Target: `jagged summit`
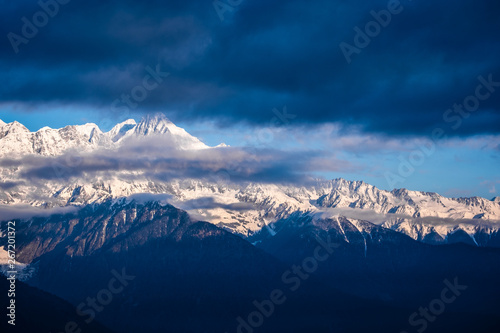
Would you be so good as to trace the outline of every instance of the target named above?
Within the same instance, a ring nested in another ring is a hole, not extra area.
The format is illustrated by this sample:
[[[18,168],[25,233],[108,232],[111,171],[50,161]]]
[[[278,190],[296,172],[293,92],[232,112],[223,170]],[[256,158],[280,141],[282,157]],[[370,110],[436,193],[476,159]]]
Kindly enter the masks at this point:
[[[157,113],[145,116],[138,124],[133,120],[128,120],[116,126],[111,131],[107,133],[113,142],[124,140],[131,138],[136,138],[152,136],[161,136],[168,139],[174,146],[183,150],[202,149],[211,148],[183,129],[177,126],[172,122],[162,113]]]
[[[135,134],[141,135],[156,134],[162,134],[170,132],[173,127],[177,127],[162,113],[157,113],[152,115],[148,115],[141,120],[134,130]]]
[[[22,124],[17,121],[14,121],[10,123],[4,123],[3,129],[4,131],[23,132],[29,132],[29,130]]]
[[[9,154],[20,155],[33,154],[47,156],[53,156],[58,155],[69,149],[75,149],[79,151],[89,151],[99,148],[109,148],[118,147],[126,141],[145,137],[158,136],[158,140],[167,140],[173,148],[184,150],[210,148],[198,139],[174,124],[162,113],[145,116],[138,124],[134,119],[129,119],[114,126],[110,131],[105,133],[95,123],[89,123],[82,125],[69,125],[59,129],[53,129],[49,127],[44,127],[35,132],[31,132],[23,125],[16,121],[7,124],[0,120],[0,157]]]
[[[83,125],[74,125],[70,127],[72,127],[79,133],[90,138],[98,133],[103,135],[103,133],[99,127],[94,123],[87,123]]]
[[[340,178],[329,180],[317,180],[314,185],[302,186],[257,183],[243,184],[217,181],[217,177],[205,179],[178,179],[160,180],[146,178],[147,173],[140,169],[132,178],[119,170],[98,178],[78,178],[71,182],[57,179],[35,188],[20,184],[0,192],[0,204],[28,204],[34,206],[61,206],[97,203],[110,199],[138,194],[168,195],[181,209],[185,203],[187,210],[201,220],[211,222],[239,234],[247,235],[261,229],[265,225],[299,212],[321,213],[325,216],[344,216],[354,219],[374,221],[419,239],[436,234],[443,238],[456,227],[472,235],[482,222],[500,220],[500,198],[487,199],[475,197],[471,198],[447,198],[435,193],[398,189],[387,191],[361,181],[351,181]],[[44,128],[36,132],[31,132],[17,121],[0,126],[0,157],[32,154],[42,156],[61,156],[66,151],[91,152],[98,149],[118,149],[142,141],[145,146],[160,140],[161,146],[171,145],[174,149],[191,150],[211,148],[175,124],[162,114],[155,114],[143,118],[140,122],[130,119],[115,125],[109,132],[103,133],[96,124],[69,126],[59,129]],[[16,184],[23,169],[0,168],[0,175],[6,184]],[[208,200],[210,204],[207,208],[197,210],[196,205],[199,200]],[[450,224],[446,221],[457,221]]]
[[[116,125],[107,133],[113,142],[116,142],[126,135],[127,133],[135,128],[137,124],[135,120],[133,119],[129,119]]]

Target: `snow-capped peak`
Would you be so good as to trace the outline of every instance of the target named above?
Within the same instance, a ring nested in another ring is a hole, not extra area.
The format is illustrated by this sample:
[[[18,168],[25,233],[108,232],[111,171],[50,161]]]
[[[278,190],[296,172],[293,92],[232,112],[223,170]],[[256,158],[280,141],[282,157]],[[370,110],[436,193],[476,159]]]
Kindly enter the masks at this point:
[[[117,125],[110,131],[106,135],[114,142],[121,142],[125,140],[138,138],[155,136],[160,140],[168,140],[172,142],[175,147],[182,150],[201,149],[210,148],[197,138],[191,135],[186,131],[184,129],[177,126],[172,122],[162,113],[158,113],[153,115],[148,115],[142,119],[138,124],[132,119],[130,119]]]
[[[153,115],[148,115],[141,120],[137,125],[134,130],[135,134],[139,135],[158,134],[162,134],[170,132],[172,128],[179,128],[173,124],[166,116],[161,113],[158,113]]]
[[[133,130],[133,134],[137,136],[162,135],[166,138],[172,140],[176,147],[183,150],[200,149],[210,148],[197,138],[191,135],[186,131],[184,129],[177,126],[172,122],[162,113],[158,113],[153,115],[148,115],[141,120],[135,127]]]
[[[11,141],[13,142],[19,140],[23,140],[23,137],[28,133],[30,133],[28,129],[23,125],[16,121],[9,123],[0,126],[1,129],[0,134],[0,139],[6,141]]]
[[[118,141],[125,136],[128,132],[133,131],[137,124],[135,120],[133,119],[129,119],[116,125],[108,132],[106,133],[114,143]]]
[[[498,197],[494,197],[491,201],[498,203],[500,203],[500,196],[496,196]]]
[[[19,155],[34,154],[46,156],[57,156],[69,149],[76,149],[80,151],[89,151],[99,148],[116,148],[123,144],[125,139],[136,140],[140,138],[154,136],[159,140],[167,140],[174,148],[182,150],[203,149],[210,148],[198,139],[174,124],[162,114],[156,114],[151,116],[147,116],[138,123],[133,119],[129,119],[114,126],[109,132],[105,133],[94,123],[89,123],[82,125],[71,125],[58,129],[52,129],[48,127],[44,127],[35,132],[31,132],[23,125],[16,121],[7,124],[0,120],[0,157],[10,154]]]
[[[29,132],[29,130],[22,124],[17,121],[13,121],[13,122],[5,124],[5,125],[3,128],[4,131],[9,132],[15,133],[24,132]]]
[[[102,133],[102,132],[98,126],[94,123],[87,123],[83,125],[75,125],[74,127],[77,131],[79,133],[89,138],[90,141],[91,137],[92,136],[97,132],[98,133]]]

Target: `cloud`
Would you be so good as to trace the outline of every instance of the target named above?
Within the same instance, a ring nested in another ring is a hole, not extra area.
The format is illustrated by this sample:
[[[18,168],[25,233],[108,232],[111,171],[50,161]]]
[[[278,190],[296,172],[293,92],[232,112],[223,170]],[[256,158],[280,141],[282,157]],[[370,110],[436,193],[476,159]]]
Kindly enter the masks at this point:
[[[368,210],[355,208],[318,208],[318,212],[315,212],[314,217],[319,219],[323,219],[330,218],[336,216],[343,216],[347,218],[369,221],[375,224],[381,224],[386,221],[391,217],[393,218],[396,216],[393,214],[384,214],[378,213],[372,210]]]
[[[0,205],[0,221],[7,221],[17,219],[28,219],[32,217],[44,217],[49,216],[55,214],[64,214],[71,213],[75,212],[81,208],[73,206],[46,208],[34,207],[30,205],[24,204],[13,204],[11,205]]]
[[[497,193],[497,189],[496,186],[500,184],[500,180],[485,180],[480,183],[481,186],[489,188],[488,189],[488,193],[492,194],[496,194]]]
[[[5,190],[9,190],[14,188],[18,186],[18,185],[22,185],[25,183],[21,182],[11,181],[8,181],[4,182],[0,182],[0,189]]]
[[[125,199],[127,200],[134,201],[139,204],[142,204],[153,201],[156,202],[168,203],[169,201],[173,199],[173,196],[169,194],[165,193],[156,194],[150,193],[135,193],[130,195]]]
[[[116,149],[99,149],[89,153],[82,153],[75,151],[68,151],[63,155],[54,157],[26,156],[16,159],[5,158],[0,160],[0,166],[19,167],[16,180],[42,187],[48,182],[57,183],[66,183],[76,180],[84,182],[99,179],[111,180],[117,178],[127,181],[147,180],[165,182],[181,179],[200,179],[214,182],[225,181],[237,184],[252,182],[305,184],[311,181],[317,171],[330,171],[341,170],[349,167],[356,169],[350,162],[328,155],[321,151],[288,151],[266,148],[240,148],[226,147],[196,150],[178,150],[167,137],[153,136],[126,141]]]
[[[177,202],[174,204],[184,210],[188,211],[198,209],[203,209],[205,210],[219,208],[233,211],[240,212],[256,209],[255,205],[252,203],[239,202],[235,203],[224,203],[218,202],[212,197],[203,197],[199,198]]]
[[[315,218],[323,219],[330,218],[334,216],[343,216],[347,218],[369,221],[369,222],[380,225],[387,221],[399,220],[403,219],[413,224],[417,224],[422,223],[437,226],[444,226],[442,225],[454,226],[459,223],[474,226],[481,225],[486,226],[499,224],[500,220],[465,219],[459,219],[436,217],[431,216],[427,217],[415,217],[408,215],[402,214],[382,213],[378,213],[372,210],[361,209],[357,208],[318,208],[320,211],[314,214]]]
[[[0,78],[9,84],[0,86],[0,104],[19,105],[25,109],[33,105],[76,105],[97,109],[111,117],[119,117],[122,111],[111,110],[111,103],[122,94],[130,94],[132,88],[142,82],[147,67],[159,66],[172,74],[133,111],[163,110],[174,120],[215,120],[223,126],[243,122],[261,126],[270,122],[272,108],[286,105],[300,123],[317,124],[335,121],[361,127],[364,131],[398,135],[429,134],[436,127],[450,128],[450,124],[443,121],[444,111],[474,92],[478,76],[492,74],[494,81],[500,81],[500,67],[498,38],[500,3],[494,0],[461,0],[450,5],[447,1],[402,1],[403,12],[392,17],[391,23],[347,64],[339,47],[340,42],[353,43],[355,26],[363,27],[372,18],[369,11],[386,9],[387,1],[337,1],[321,0],[311,2],[292,0],[263,1],[259,0],[245,1],[222,23],[210,1],[106,1],[73,1],[61,7],[58,14],[15,54],[6,37],[0,49]],[[450,130],[449,135],[500,133],[500,92],[496,92],[456,130]],[[18,1],[3,7],[0,34],[5,36],[10,32],[21,34],[23,16],[30,18],[39,8],[36,2]]]

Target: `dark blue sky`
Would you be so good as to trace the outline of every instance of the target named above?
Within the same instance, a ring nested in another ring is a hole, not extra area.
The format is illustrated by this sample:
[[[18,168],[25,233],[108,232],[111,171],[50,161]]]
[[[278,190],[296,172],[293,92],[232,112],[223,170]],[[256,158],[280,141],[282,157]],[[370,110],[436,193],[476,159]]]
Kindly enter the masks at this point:
[[[435,128],[441,128],[452,143],[437,138],[448,154],[477,154],[475,147],[468,152],[456,150],[475,139],[484,142],[480,161],[489,168],[485,175],[479,168],[463,170],[457,177],[474,172],[494,184],[498,179],[497,164],[498,148],[483,148],[498,139],[500,129],[500,45],[500,4],[497,0],[423,1],[296,1],[224,0],[217,2],[218,13],[213,1],[133,1],[59,0],[43,1],[51,15],[40,14],[41,5],[35,1],[1,1],[0,50],[0,118],[5,121],[20,120],[34,130],[46,125],[54,127],[86,121],[106,124],[154,111],[161,111],[174,121],[196,132],[208,122],[215,129],[222,127],[228,133],[244,127],[250,132],[274,124],[286,127],[288,131],[307,131],[335,124],[337,137],[374,137],[381,142],[414,142],[430,137]],[[273,108],[282,109],[284,105],[295,118],[277,122]],[[340,46],[342,42],[357,48],[347,61]],[[459,182],[457,186],[487,196],[486,192]],[[393,150],[394,165],[380,168],[397,169],[399,150]],[[452,105],[468,102],[471,112]],[[374,15],[387,22],[373,24]],[[356,38],[358,28],[368,35]],[[480,95],[486,97],[479,100],[475,95],[480,84]],[[28,25],[34,22],[39,25],[33,32]],[[379,145],[373,148],[377,153],[386,148]],[[234,144],[244,142],[244,137],[234,140]],[[371,178],[366,174],[358,173],[359,178]],[[389,22],[385,14],[392,12]],[[219,141],[231,140],[222,136]],[[311,145],[322,146],[315,141]]]

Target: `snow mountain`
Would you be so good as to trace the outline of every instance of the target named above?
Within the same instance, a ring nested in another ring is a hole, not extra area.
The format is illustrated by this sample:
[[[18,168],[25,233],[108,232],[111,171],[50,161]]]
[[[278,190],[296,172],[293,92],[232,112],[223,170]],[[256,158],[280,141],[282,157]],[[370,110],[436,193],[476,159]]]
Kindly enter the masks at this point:
[[[398,189],[386,191],[361,181],[350,181],[342,179],[318,180],[315,184],[307,186],[255,183],[234,183],[219,177],[208,177],[204,179],[180,179],[158,180],[136,172],[117,171],[100,177],[78,177],[70,180],[54,178],[41,183],[19,183],[19,174],[23,172],[23,165],[13,165],[11,160],[26,158],[56,158],[71,150],[90,153],[111,150],[133,144],[139,145],[149,139],[164,140],[180,151],[202,151],[211,148],[170,121],[162,114],[144,117],[139,123],[132,119],[119,123],[107,132],[102,132],[96,124],[90,124],[53,129],[46,127],[32,133],[19,122],[5,123],[0,121],[0,161],[4,161],[0,168],[0,210],[26,204],[32,207],[49,208],[97,204],[118,198],[147,194],[158,200],[187,211],[195,219],[207,221],[233,233],[248,237],[264,229],[274,234],[281,222],[299,214],[311,214],[319,218],[345,218],[351,221],[368,221],[409,236],[416,240],[436,244],[449,243],[457,240],[479,246],[490,244],[487,239],[494,238],[500,228],[500,201],[498,197],[491,200],[479,197],[465,198],[448,198],[435,193]],[[16,215],[2,214],[1,219],[14,218]],[[59,167],[58,160],[54,166],[56,173]],[[218,145],[217,149],[226,149],[224,145]]]
[[[0,122],[0,156],[21,156],[25,155],[54,156],[60,155],[70,149],[87,152],[100,148],[112,148],[124,143],[129,139],[136,139],[148,136],[158,136],[165,140],[170,140],[179,149],[205,149],[209,147],[183,129],[175,125],[162,114],[157,114],[143,118],[138,124],[133,118],[116,125],[109,132],[103,132],[96,124],[90,123],[83,125],[72,125],[57,129],[44,127],[35,132],[31,132],[23,125],[16,121],[9,123]]]

